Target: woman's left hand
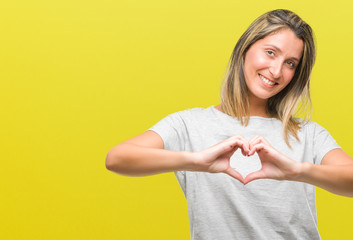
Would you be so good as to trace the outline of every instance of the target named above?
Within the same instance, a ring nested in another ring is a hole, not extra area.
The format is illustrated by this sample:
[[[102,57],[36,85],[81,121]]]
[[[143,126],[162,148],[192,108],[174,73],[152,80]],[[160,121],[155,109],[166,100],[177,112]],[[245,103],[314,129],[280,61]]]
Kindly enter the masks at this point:
[[[294,180],[300,172],[301,168],[301,163],[295,161],[286,156],[279,152],[271,146],[267,140],[260,136],[255,136],[249,143],[250,153],[249,151],[249,156],[254,155],[256,151],[258,155],[262,165],[261,169],[246,176],[244,180],[244,185],[254,180],[259,179],[265,179],[288,180]]]

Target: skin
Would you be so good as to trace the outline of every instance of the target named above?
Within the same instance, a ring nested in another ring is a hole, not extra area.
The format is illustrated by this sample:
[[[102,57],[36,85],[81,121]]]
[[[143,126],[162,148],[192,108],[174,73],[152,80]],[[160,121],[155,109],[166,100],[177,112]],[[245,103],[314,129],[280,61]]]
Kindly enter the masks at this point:
[[[249,90],[250,102],[250,115],[254,116],[269,117],[266,112],[266,104],[268,99],[278,93],[288,85],[294,76],[295,71],[303,52],[303,42],[289,29],[283,29],[278,32],[271,34],[256,42],[250,47],[245,56],[244,69],[245,80]],[[246,153],[250,156],[257,153],[262,163],[262,167],[261,171],[249,175],[244,179],[237,179],[245,184],[260,178],[269,178],[281,180],[292,178],[296,176],[301,169],[297,162],[288,158],[271,148],[268,142],[260,136],[256,136],[249,142],[243,138],[242,146],[246,146]],[[262,78],[265,78],[273,84],[266,83]],[[215,107],[220,111],[220,106]]]
[[[250,116],[270,117],[266,114],[266,100],[279,92],[289,84],[293,77],[297,66],[302,55],[303,47],[303,43],[290,29],[285,29],[268,36],[258,41],[250,47],[245,57],[244,66],[244,72],[246,83],[250,93]],[[257,153],[261,161],[262,167],[259,171],[247,175],[245,179],[237,179],[245,184],[258,179],[294,180],[309,183],[323,188],[329,191],[342,195],[353,197],[353,159],[341,149],[335,149],[327,153],[322,160],[321,166],[316,165],[305,162],[299,163],[282,154],[272,147],[267,140],[260,136],[256,136],[248,142],[244,139],[241,146],[247,146],[243,150],[251,156]],[[260,77],[261,74],[263,77],[276,84],[271,86],[265,83]],[[221,110],[221,106],[216,106],[216,109]],[[332,175],[332,180],[326,177]]]
[[[294,75],[295,71],[303,52],[303,43],[301,39],[297,38],[295,34],[289,29],[283,29],[276,33],[271,34],[256,42],[250,47],[245,56],[244,69],[245,80],[249,90],[250,100],[250,115],[252,115],[268,117],[266,113],[266,103],[269,98],[275,95],[288,85]],[[260,76],[261,76],[275,85],[270,85],[263,81]]]
[[[341,149],[334,149],[327,153],[322,160],[321,165],[312,164],[307,162],[300,163],[293,160],[274,149],[263,136],[256,136],[249,141],[240,135],[233,136],[215,145],[198,152],[176,151],[165,150],[162,138],[156,133],[152,131],[147,131],[114,147],[108,153],[106,159],[106,168],[116,173],[128,176],[143,176],[175,171],[195,171],[215,173],[225,173],[241,182],[246,184],[257,179],[269,179],[299,181],[314,185],[340,195],[353,197],[353,159]],[[291,30],[284,29],[258,41],[251,46],[246,54],[244,64],[244,71],[246,82],[250,92],[250,116],[268,117],[265,106],[268,98],[275,95],[288,85],[294,75],[295,69],[302,55],[303,44],[301,40],[297,38]],[[230,159],[235,151],[241,151],[244,156],[250,156],[257,153],[263,166],[260,170],[249,174],[244,178],[230,166]],[[267,85],[259,76],[262,75],[276,85]],[[222,111],[219,105],[215,108]]]

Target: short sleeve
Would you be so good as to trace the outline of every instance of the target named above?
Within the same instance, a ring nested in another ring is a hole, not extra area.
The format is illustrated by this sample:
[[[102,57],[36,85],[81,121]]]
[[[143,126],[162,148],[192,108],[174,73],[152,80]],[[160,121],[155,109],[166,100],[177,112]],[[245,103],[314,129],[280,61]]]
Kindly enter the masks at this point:
[[[157,123],[146,131],[150,130],[155,132],[160,135],[163,141],[164,145],[164,149],[168,150],[179,151],[185,151],[185,147],[187,131],[186,125],[184,121],[181,116],[181,112],[177,112],[169,115],[164,118]],[[185,195],[186,178],[185,180],[185,171],[175,171],[174,173],[182,189]]]
[[[321,162],[323,158],[328,152],[332,150],[340,147],[336,142],[335,140],[325,128],[316,123],[314,123],[314,137],[313,141],[314,153],[314,163],[317,164],[321,164]]]
[[[153,131],[160,135],[163,141],[164,145],[164,149],[178,151],[184,151],[185,149],[185,143],[186,127],[184,122],[180,114],[180,112],[176,112],[169,115],[164,118],[157,123],[155,125],[148,129]]]

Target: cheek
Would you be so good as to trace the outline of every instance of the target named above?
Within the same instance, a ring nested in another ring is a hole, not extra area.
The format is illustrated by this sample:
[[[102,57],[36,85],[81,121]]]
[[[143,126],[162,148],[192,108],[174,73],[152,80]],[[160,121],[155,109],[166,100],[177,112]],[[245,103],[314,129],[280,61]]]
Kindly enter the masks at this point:
[[[284,80],[287,86],[289,84],[292,79],[294,75],[295,71],[289,70],[290,71],[286,71],[284,74]]]
[[[267,67],[266,66],[268,61],[262,56],[258,54],[250,54],[252,53],[248,54],[245,60],[244,69],[246,71],[246,75],[252,75],[257,74],[256,71],[260,70]]]
[[[269,61],[265,57],[257,55],[258,56],[256,56],[251,60],[252,62],[253,67],[255,71],[258,70],[260,70],[268,67],[268,63]]]

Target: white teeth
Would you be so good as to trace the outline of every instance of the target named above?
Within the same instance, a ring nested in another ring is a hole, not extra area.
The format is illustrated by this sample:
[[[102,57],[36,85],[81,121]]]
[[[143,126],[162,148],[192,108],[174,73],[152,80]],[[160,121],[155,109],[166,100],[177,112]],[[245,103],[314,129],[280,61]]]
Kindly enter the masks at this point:
[[[275,85],[275,82],[270,81],[261,75],[259,75],[262,80],[267,84],[272,86]]]

